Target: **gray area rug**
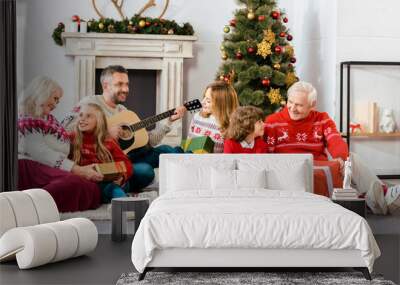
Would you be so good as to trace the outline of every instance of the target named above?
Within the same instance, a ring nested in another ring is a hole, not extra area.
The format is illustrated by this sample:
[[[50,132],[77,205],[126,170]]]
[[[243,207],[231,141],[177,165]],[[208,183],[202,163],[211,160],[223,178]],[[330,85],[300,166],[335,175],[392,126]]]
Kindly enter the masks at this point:
[[[396,285],[391,281],[384,280],[381,276],[372,275],[373,281],[366,280],[361,273],[357,272],[267,272],[148,272],[144,280],[138,281],[139,273],[132,273],[122,274],[116,284],[119,285],[132,285],[136,284],[140,285],[151,284],[164,285],[162,284],[181,285],[191,284],[236,285],[256,284],[281,285],[313,284],[336,285],[358,284],[379,285]]]

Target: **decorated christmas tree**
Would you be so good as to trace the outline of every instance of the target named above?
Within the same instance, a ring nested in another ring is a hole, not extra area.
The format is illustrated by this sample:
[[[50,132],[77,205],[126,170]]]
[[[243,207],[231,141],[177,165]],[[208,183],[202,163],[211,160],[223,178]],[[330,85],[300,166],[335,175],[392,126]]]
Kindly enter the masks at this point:
[[[270,114],[286,103],[287,95],[287,89],[298,80],[295,71],[294,64],[296,60],[293,47],[289,44],[293,38],[285,24],[289,21],[284,12],[278,9],[275,0],[237,0],[241,4],[245,4],[244,8],[236,10],[234,18],[224,28],[225,35],[221,48],[223,62],[217,74],[218,79],[231,82],[238,94],[241,105],[252,105],[262,108],[266,114]]]

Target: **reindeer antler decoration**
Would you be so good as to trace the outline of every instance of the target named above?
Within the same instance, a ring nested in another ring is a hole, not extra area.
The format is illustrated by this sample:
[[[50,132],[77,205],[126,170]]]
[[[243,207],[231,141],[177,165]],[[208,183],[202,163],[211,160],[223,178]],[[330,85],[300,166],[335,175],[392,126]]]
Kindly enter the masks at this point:
[[[142,8],[138,13],[138,14],[140,17],[142,13],[146,10],[154,6],[156,6],[155,0],[149,0]]]
[[[122,19],[125,19],[126,17],[123,12],[122,9],[124,1],[125,0],[121,0],[120,4],[118,4],[118,0],[111,0],[111,1],[117,10]],[[140,16],[148,9],[154,6],[156,6],[155,0],[149,0],[140,10],[138,13],[139,17]],[[92,0],[92,4],[95,11],[101,19],[102,19],[106,18],[104,16],[99,10],[96,5],[96,0]],[[166,2],[164,6],[162,13],[157,17],[161,19],[164,15],[169,5],[169,0],[165,0]]]
[[[111,0],[114,5],[116,8],[122,19],[123,21],[126,18],[122,11],[122,8],[124,0],[121,0],[120,4],[118,6],[118,0]]]

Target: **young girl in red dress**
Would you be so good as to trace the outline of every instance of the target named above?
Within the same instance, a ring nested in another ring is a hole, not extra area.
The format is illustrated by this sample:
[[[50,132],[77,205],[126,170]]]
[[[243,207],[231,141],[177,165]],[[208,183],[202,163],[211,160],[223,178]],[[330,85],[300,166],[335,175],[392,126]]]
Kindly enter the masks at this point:
[[[226,134],[226,138],[224,142],[224,153],[267,153],[267,144],[263,141],[264,129],[264,116],[261,109],[251,106],[243,106],[245,107],[240,107],[232,114]]]
[[[123,152],[117,142],[109,136],[107,129],[107,124],[105,115],[101,108],[97,104],[89,103],[81,108],[73,136],[71,159],[79,165],[90,165],[95,163],[118,162],[124,162],[126,170],[121,176],[114,181],[103,181],[98,183],[102,191],[102,199],[103,203],[110,202],[111,198],[126,197],[125,191],[129,190],[128,178],[132,175],[132,165],[129,159]]]

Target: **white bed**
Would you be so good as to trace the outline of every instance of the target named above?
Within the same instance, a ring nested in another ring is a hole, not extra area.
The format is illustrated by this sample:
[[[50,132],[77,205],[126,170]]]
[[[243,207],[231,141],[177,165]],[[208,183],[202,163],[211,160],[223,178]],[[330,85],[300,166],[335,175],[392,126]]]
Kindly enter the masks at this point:
[[[147,270],[156,267],[346,267],[362,268],[366,278],[370,278],[374,260],[381,254],[368,224],[362,217],[331,202],[328,198],[312,194],[312,155],[192,155],[179,155],[162,155],[160,162],[160,197],[153,202],[142,221],[134,238],[132,246],[132,262],[143,278]]]

